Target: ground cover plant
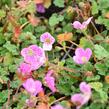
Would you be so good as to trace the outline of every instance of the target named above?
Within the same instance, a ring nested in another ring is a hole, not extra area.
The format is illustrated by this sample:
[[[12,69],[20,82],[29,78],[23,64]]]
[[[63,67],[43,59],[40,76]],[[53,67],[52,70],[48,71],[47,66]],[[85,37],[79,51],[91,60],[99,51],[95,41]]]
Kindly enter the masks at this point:
[[[109,68],[109,0],[0,0],[0,109],[109,109]]]

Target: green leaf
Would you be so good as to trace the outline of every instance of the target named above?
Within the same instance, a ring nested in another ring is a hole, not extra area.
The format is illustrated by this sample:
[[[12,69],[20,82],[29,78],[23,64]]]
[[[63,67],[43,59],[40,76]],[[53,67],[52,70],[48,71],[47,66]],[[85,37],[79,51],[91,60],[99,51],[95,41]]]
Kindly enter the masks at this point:
[[[103,84],[100,82],[91,82],[89,83],[92,89],[93,88],[96,92],[97,90],[97,92],[103,88]]]
[[[93,1],[92,4],[92,15],[94,15],[98,13],[98,8],[99,10],[97,2]]]
[[[99,0],[98,4],[99,2],[99,8],[100,10],[104,9],[109,8],[109,0]]]
[[[52,3],[56,4],[54,5],[62,8],[64,7],[64,2],[66,1],[62,0],[54,0],[54,2]]]
[[[108,69],[104,63],[99,63],[99,62],[95,64],[95,68],[97,69],[99,74],[101,75],[105,75]]]
[[[3,62],[5,66],[9,66],[13,63],[13,59],[12,54],[7,52],[5,56],[4,57],[4,61]]]
[[[61,22],[65,19],[64,18],[62,15],[58,15],[56,13],[52,14],[52,15],[49,19],[49,24],[50,26],[54,26],[60,22]]]
[[[5,43],[5,39],[3,34],[0,33],[0,45],[1,45]]]
[[[106,102],[108,99],[108,97],[107,92],[103,91],[104,90],[99,90],[100,95],[101,99],[102,102]]]
[[[15,45],[10,43],[10,41],[8,41],[2,46],[5,48],[14,55],[18,55],[18,51],[16,46]]]
[[[87,71],[92,71],[93,69],[93,65],[89,62],[87,63],[82,66],[82,70]]]
[[[94,51],[96,57],[100,60],[109,56],[109,52],[107,52],[101,45],[97,45],[96,43]]]
[[[0,10],[0,19],[6,16],[6,12],[4,10]]]
[[[91,77],[87,77],[86,80],[89,81],[96,81],[100,80],[100,76],[99,75],[95,75]]]
[[[89,42],[89,40],[84,37],[83,36],[80,40],[80,44],[78,44],[84,48],[89,48],[93,49],[93,46],[91,42]]]

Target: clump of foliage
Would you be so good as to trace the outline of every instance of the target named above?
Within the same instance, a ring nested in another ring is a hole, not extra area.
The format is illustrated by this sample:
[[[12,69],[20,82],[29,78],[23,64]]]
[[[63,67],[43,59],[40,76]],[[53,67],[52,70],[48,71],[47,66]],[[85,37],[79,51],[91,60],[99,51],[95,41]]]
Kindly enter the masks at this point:
[[[0,0],[0,109],[76,109],[108,109],[109,107],[108,99],[109,89],[109,73],[108,75],[109,67],[109,0]]]

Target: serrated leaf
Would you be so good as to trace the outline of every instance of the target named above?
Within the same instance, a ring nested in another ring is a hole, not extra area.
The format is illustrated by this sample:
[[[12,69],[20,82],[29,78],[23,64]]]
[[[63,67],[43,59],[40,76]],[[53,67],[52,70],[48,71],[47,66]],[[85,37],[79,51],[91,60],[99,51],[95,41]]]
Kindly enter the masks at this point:
[[[109,52],[107,52],[101,45],[97,45],[96,43],[94,51],[96,58],[100,60],[109,56]]]
[[[99,74],[101,75],[105,75],[108,69],[104,63],[97,63],[96,62],[95,67],[98,71]]]
[[[93,82],[89,83],[91,87],[92,88],[96,90],[97,91],[101,90],[103,88],[103,84],[100,82]]]
[[[16,46],[15,45],[10,43],[10,41],[8,41],[2,46],[5,48],[14,55],[18,55],[18,51]]]
[[[54,26],[65,19],[64,18],[62,15],[58,15],[55,13],[53,14],[52,15],[49,19],[49,24],[50,26]]]

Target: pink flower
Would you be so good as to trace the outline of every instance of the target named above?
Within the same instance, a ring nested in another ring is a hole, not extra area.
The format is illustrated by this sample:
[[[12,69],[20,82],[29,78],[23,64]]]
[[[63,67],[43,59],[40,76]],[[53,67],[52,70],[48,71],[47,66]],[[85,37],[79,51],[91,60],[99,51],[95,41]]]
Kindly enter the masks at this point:
[[[20,64],[20,66],[17,71],[18,71],[19,74],[20,72],[23,76],[27,75],[31,75],[31,71],[32,71],[31,65],[23,62],[23,63]]]
[[[87,84],[85,82],[81,82],[80,87],[80,89],[82,93],[79,93],[72,95],[71,100],[77,107],[76,109],[80,109],[82,106],[88,102],[91,96],[92,92],[91,91],[91,87]]]
[[[88,62],[92,54],[92,52],[90,48],[88,48],[85,50],[82,48],[77,48],[75,52],[75,56],[73,56],[73,59],[75,63],[80,64],[84,64]]]
[[[44,3],[39,3],[41,4],[36,4],[36,8],[37,12],[41,13],[45,13],[45,8],[43,4]]]
[[[56,92],[55,82],[55,78],[51,76],[53,73],[53,71],[52,70],[48,71],[48,72],[45,77],[46,78],[44,78],[47,85],[50,89],[52,92]]]
[[[42,66],[45,62],[46,59],[44,50],[36,45],[32,45],[28,47],[23,49],[21,52],[21,54],[24,58],[24,61],[27,63],[31,64],[32,70],[35,70]]]
[[[51,109],[65,109],[60,105],[58,104],[54,106],[51,106]]]
[[[45,33],[41,35],[40,40],[42,43],[43,41],[43,49],[47,51],[50,51],[52,49],[52,45],[55,41],[54,37],[53,36],[52,37],[50,33],[46,32]]]
[[[42,84],[40,81],[36,80],[36,81],[31,78],[27,79],[23,84],[23,86],[27,91],[28,92],[32,95],[36,96],[39,92],[43,90],[42,85]]]
[[[91,19],[94,17],[90,17],[90,18],[82,23],[82,24],[78,21],[76,21],[72,24],[75,29],[80,29],[81,30],[86,28],[87,26],[91,21]]]

